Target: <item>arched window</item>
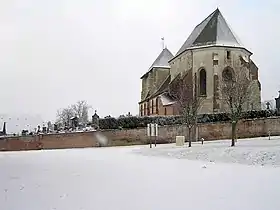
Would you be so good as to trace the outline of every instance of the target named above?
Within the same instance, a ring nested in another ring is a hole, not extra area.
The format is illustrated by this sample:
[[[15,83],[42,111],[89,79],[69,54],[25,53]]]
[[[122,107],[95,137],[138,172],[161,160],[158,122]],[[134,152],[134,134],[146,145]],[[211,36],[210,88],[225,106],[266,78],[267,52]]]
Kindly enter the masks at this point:
[[[140,108],[140,116],[143,116],[143,105],[141,103]]]
[[[145,117],[147,112],[145,111],[147,110],[146,103],[144,103],[144,115]]]
[[[199,91],[200,95],[205,96],[206,96],[206,73],[205,69],[201,69],[199,75]]]
[[[229,68],[225,68],[222,73],[222,76],[225,81],[232,81],[233,79],[233,70]]]
[[[159,101],[157,100],[159,100],[157,96],[156,101],[156,114],[160,113],[159,112]]]

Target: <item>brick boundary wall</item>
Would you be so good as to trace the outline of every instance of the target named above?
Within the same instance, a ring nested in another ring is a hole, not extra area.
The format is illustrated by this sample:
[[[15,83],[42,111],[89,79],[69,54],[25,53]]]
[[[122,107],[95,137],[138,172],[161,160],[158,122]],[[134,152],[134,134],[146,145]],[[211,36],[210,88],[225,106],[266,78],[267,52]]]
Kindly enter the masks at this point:
[[[93,147],[97,147],[98,143],[95,136],[95,130],[90,132],[65,133],[57,134],[51,134],[32,136],[24,136],[0,138],[0,151],[13,151],[28,150],[51,149],[82,148]],[[239,121],[237,128],[237,136],[240,138],[244,138],[264,136],[268,136],[269,129],[272,135],[280,135],[280,118],[274,118]],[[140,128],[136,129],[108,130],[99,131],[109,138],[109,146],[115,146],[138,145],[148,143],[148,138],[146,134],[146,128]],[[198,124],[198,138],[204,138],[205,140],[230,139],[231,137],[231,124],[227,122],[223,123],[218,123]],[[171,126],[163,126],[159,127],[158,143],[165,143],[174,142],[177,135],[187,135],[187,127],[180,125],[173,125]]]

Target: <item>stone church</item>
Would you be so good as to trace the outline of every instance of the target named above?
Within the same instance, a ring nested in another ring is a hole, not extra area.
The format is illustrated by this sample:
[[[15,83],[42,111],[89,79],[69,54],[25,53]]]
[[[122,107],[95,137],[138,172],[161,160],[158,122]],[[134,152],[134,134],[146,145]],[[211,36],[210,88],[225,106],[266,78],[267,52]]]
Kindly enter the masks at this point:
[[[222,78],[224,73],[230,70],[234,72],[235,62],[246,62],[246,69],[250,84],[253,90],[245,109],[250,110],[257,110],[261,109],[261,87],[258,75],[258,68],[251,59],[252,52],[247,49],[241,43],[230,28],[220,11],[217,9],[200,23],[194,29],[185,42],[175,55],[175,56],[165,47],[145,74],[141,78],[142,82],[141,99],[139,103],[139,116],[158,115],[175,115],[179,113],[175,107],[176,102],[169,94],[169,88],[177,76],[190,71],[192,75],[196,75],[196,81],[198,85],[198,97],[204,97],[199,113],[212,113],[223,112],[224,102],[219,99],[219,82]]]

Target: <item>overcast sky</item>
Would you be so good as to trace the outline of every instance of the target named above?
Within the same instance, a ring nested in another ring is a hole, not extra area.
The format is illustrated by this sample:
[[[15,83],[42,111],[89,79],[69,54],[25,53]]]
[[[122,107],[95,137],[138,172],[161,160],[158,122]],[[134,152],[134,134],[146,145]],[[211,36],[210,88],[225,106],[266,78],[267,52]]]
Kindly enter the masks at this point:
[[[117,116],[129,112],[137,115],[141,85],[140,76],[146,72],[161,50],[161,37],[165,36],[166,44],[172,53],[176,53],[196,25],[218,7],[233,30],[245,46],[254,53],[253,58],[259,69],[262,86],[262,99],[270,99],[276,97],[280,88],[279,51],[279,44],[280,30],[278,26],[280,19],[279,7],[280,1],[266,0],[238,0],[232,1],[222,0],[96,0],[4,0],[0,2],[0,93],[0,113],[11,114],[23,113],[33,115],[39,114],[45,120],[54,120],[58,109],[74,103],[78,100],[85,100],[95,108],[101,116],[110,115]]]

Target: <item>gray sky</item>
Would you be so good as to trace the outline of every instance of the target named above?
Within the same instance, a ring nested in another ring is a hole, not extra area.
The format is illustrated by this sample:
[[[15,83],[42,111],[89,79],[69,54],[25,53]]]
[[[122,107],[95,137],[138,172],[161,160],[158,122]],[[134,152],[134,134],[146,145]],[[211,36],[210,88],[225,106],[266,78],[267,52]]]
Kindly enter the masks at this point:
[[[270,99],[278,95],[280,74],[278,70],[279,52],[279,43],[277,39],[280,35],[280,29],[276,26],[280,20],[279,1],[248,0],[244,1],[238,0],[233,1],[223,0],[88,0],[8,0],[0,2],[0,68],[1,72],[0,93],[1,98],[0,113],[10,114],[25,113],[31,115],[40,114],[44,120],[54,120],[57,109],[67,106],[79,100],[85,100],[95,108],[101,116],[108,115],[118,116],[129,111],[137,115],[141,84],[140,76],[146,72],[161,50],[161,37],[164,36],[169,49],[174,53],[180,48],[194,27],[219,6],[220,10],[231,27],[245,46],[254,53],[253,58],[259,68],[263,99]]]

